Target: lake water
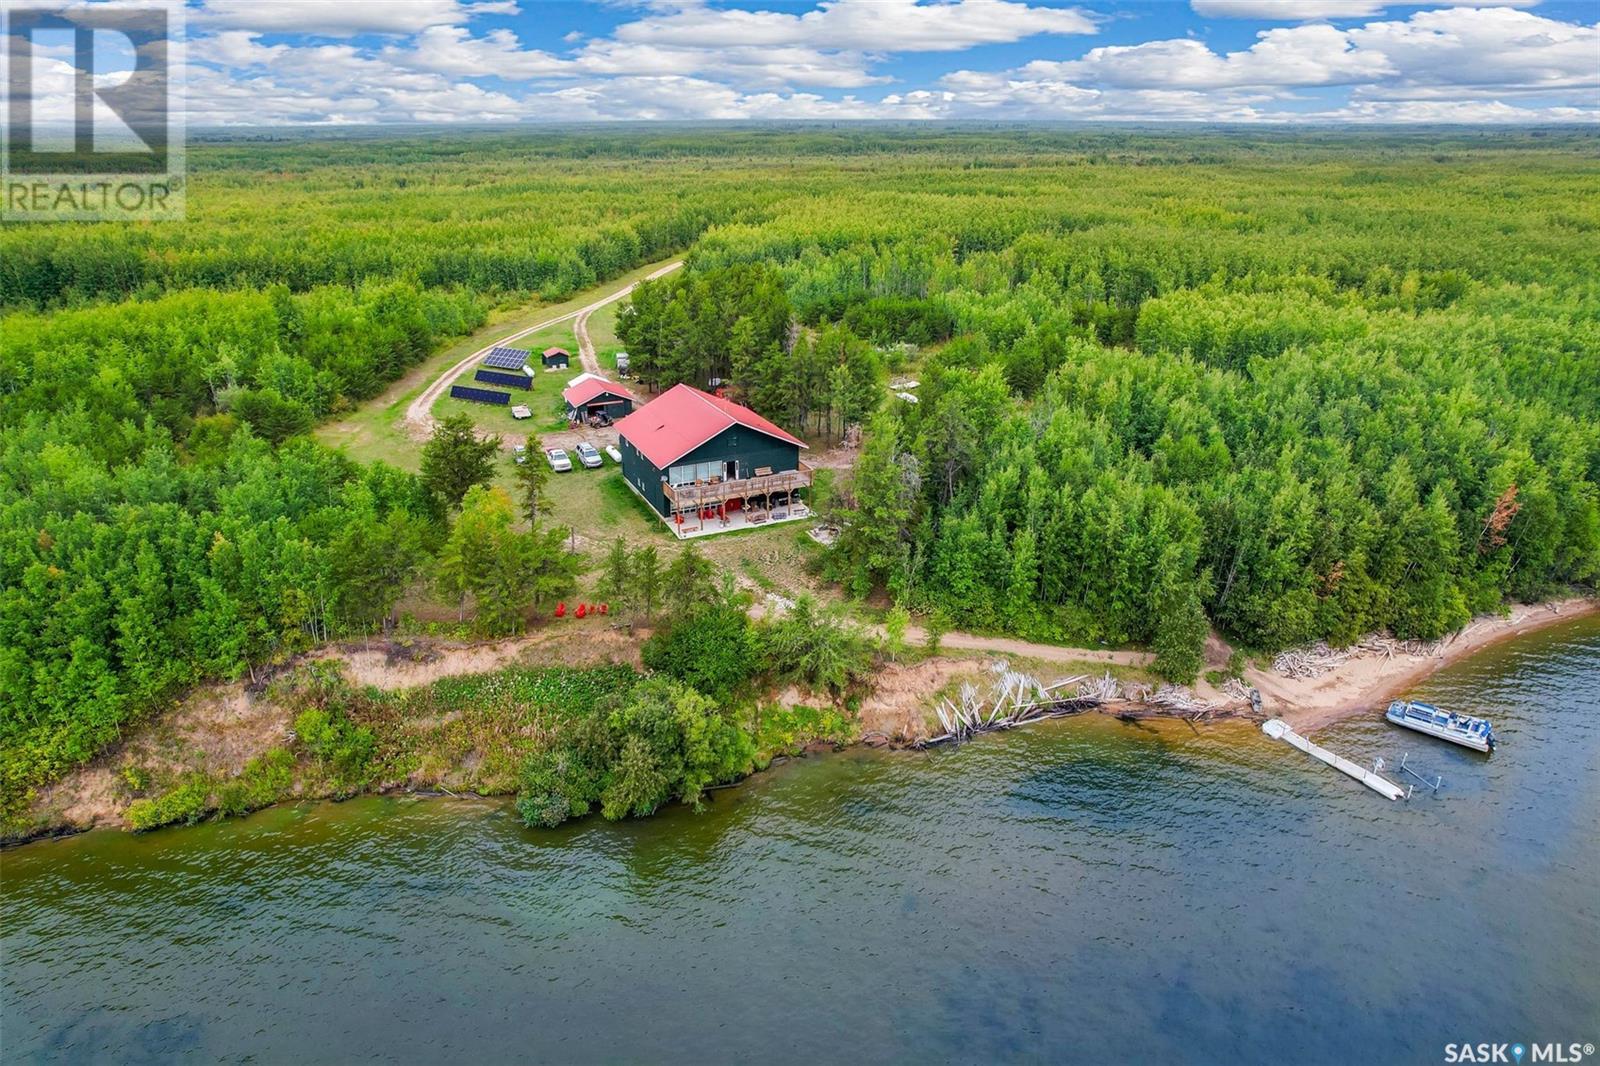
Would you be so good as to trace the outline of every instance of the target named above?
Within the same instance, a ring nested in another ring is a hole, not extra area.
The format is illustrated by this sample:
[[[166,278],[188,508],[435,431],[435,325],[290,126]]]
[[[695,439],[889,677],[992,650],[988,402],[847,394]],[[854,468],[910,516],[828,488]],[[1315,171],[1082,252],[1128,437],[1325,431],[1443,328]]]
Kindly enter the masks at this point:
[[[593,819],[549,833],[524,830],[504,803],[384,798],[274,809],[245,820],[136,836],[103,831],[0,855],[4,919],[0,1036],[6,1061],[470,1062],[725,1061],[1443,1062],[1447,1042],[1600,1042],[1600,620],[1582,620],[1500,646],[1438,675],[1419,692],[1493,720],[1502,745],[1492,759],[1399,731],[1371,715],[1315,734],[1357,761],[1405,754],[1444,788],[1392,804],[1245,723],[1131,725],[1090,715],[927,754],[856,752],[792,762],[717,796],[712,808],[612,826]]]

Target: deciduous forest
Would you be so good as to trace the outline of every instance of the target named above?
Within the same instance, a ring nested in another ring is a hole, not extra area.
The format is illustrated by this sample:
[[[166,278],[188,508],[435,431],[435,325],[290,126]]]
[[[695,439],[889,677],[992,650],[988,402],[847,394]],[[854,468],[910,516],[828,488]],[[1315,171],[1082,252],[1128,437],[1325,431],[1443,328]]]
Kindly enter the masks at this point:
[[[1165,676],[1192,680],[1208,627],[1256,651],[1378,631],[1432,638],[1499,606],[1600,578],[1600,146],[1593,133],[1224,134],[870,129],[593,131],[223,141],[190,145],[189,221],[177,225],[7,225],[0,230],[0,787],[8,808],[204,678],[234,679],[329,639],[384,628],[404,587],[420,581],[519,607],[556,594],[573,578],[555,527],[532,526],[442,437],[423,476],[339,456],[306,436],[316,424],[354,408],[495,310],[559,298],[675,252],[687,269],[640,288],[616,324],[643,385],[724,382],[731,395],[820,444],[862,427],[861,455],[827,506],[838,537],[820,565],[852,597],[878,597],[976,629],[1053,642],[1150,646]],[[617,736],[599,741],[632,789],[574,784],[554,762],[532,767],[541,820],[595,804],[624,811],[672,790],[694,795],[715,773],[686,769],[670,788],[638,768],[628,717],[684,715],[692,699],[663,689],[612,715]],[[498,592],[451,581],[471,551],[512,552],[533,576]],[[521,625],[516,609],[485,612],[486,631]]]

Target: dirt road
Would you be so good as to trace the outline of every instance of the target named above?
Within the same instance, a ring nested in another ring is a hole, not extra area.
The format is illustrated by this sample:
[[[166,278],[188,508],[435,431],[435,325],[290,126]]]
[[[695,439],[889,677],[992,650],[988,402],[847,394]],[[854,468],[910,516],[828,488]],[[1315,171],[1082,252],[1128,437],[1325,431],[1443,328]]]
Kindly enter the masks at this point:
[[[1155,657],[1153,653],[1129,650],[1088,649],[1035,643],[1009,638],[986,637],[952,630],[941,637],[941,647],[953,650],[982,651],[1001,653],[1054,662],[1091,663],[1145,667],[1152,663]],[[926,633],[918,627],[907,627],[906,637],[909,643],[920,644],[926,641]]]
[[[574,324],[574,330],[578,341],[580,365],[585,372],[601,375],[596,349],[587,329],[589,318],[595,308],[591,307],[580,312]]]
[[[951,650],[989,652],[1059,663],[1118,665],[1136,667],[1147,667],[1155,660],[1154,653],[1133,650],[1074,647],[1036,643],[1013,638],[984,636],[960,631],[950,631],[943,634],[940,641],[942,649]],[[753,582],[741,581],[741,585],[754,595],[755,602],[749,613],[758,619],[786,612],[792,605],[782,598],[764,594]],[[912,624],[905,630],[905,641],[910,645],[925,645],[927,637],[925,629]],[[887,631],[883,625],[867,624],[861,628],[879,639],[886,637]]]
[[[415,439],[424,440],[431,434],[434,423],[431,411],[434,404],[456,379],[495,347],[509,344],[523,337],[558,323],[576,318],[585,324],[588,315],[595,310],[630,294],[638,283],[631,283],[579,309],[539,322],[501,338],[467,356],[442,374],[407,407],[403,422],[408,433]],[[586,370],[597,371],[598,365],[594,358],[593,345],[588,340],[586,329],[580,329],[580,360]],[[682,260],[676,260],[648,274],[644,280],[651,280],[661,277],[682,266]]]

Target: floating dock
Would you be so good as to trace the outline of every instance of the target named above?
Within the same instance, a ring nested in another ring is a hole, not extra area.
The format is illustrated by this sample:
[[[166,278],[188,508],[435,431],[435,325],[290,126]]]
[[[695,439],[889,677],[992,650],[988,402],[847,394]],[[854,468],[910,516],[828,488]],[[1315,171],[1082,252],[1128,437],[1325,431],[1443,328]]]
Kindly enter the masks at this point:
[[[1317,745],[1294,731],[1280,719],[1271,719],[1263,724],[1262,730],[1270,737],[1284,741],[1324,763],[1357,780],[1390,800],[1404,799],[1407,793],[1398,785],[1369,770]]]

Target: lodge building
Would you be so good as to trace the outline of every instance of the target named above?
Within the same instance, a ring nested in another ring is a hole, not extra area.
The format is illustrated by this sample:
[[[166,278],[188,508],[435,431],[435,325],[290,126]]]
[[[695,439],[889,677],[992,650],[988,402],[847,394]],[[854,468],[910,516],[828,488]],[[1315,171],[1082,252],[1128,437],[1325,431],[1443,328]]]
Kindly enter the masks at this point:
[[[622,420],[617,426],[624,479],[681,537],[803,517],[808,513],[798,493],[812,484],[812,469],[799,459],[806,444],[748,408],[681,383]]]

